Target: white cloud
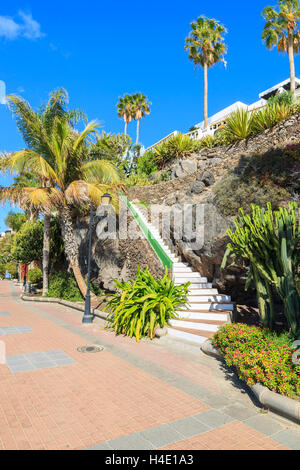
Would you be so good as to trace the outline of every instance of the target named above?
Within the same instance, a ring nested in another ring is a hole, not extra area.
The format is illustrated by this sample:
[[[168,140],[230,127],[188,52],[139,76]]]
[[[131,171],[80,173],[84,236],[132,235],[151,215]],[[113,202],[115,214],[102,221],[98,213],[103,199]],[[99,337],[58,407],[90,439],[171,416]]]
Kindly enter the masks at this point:
[[[20,37],[22,37],[33,40],[45,36],[45,34],[41,32],[41,27],[39,23],[34,20],[31,13],[25,13],[22,11],[18,11],[19,22],[14,19],[6,16],[0,16],[0,37],[10,40],[14,40]]]

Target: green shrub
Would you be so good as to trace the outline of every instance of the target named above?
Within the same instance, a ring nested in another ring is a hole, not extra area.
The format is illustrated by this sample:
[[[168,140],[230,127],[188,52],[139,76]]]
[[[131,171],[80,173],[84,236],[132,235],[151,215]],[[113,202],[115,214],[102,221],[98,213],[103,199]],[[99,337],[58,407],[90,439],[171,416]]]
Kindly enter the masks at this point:
[[[295,102],[295,100],[293,95],[290,91],[286,91],[284,92],[279,94],[271,97],[271,98],[268,99],[268,105],[272,105],[277,104],[281,105],[283,104],[288,106],[292,106]]]
[[[43,278],[43,274],[40,268],[36,267],[28,271],[27,276],[29,283],[34,284],[40,284]]]
[[[17,263],[13,261],[6,263],[5,268],[6,271],[13,277],[15,277],[17,275],[18,271]]]
[[[248,213],[251,209],[250,203],[252,203],[264,206],[271,201],[273,208],[278,208],[282,202],[290,198],[290,193],[285,189],[271,182],[260,183],[259,179],[248,177],[250,178],[244,180],[239,176],[231,172],[221,178],[221,180],[215,185],[214,190],[216,197],[215,202],[219,210],[225,215],[229,216],[236,215],[241,207]]]
[[[153,184],[153,181],[149,180],[149,178],[146,174],[142,174],[132,173],[125,181],[126,186],[132,187],[133,186],[148,186]]]
[[[150,152],[146,152],[141,156],[137,159],[137,173],[142,175],[143,174],[150,176],[151,174],[156,172],[157,170],[158,172],[158,168],[154,152],[148,151]]]
[[[210,148],[214,147],[214,138],[211,136],[209,135],[197,141],[193,141],[193,149],[196,153],[197,152],[204,148]]]
[[[169,320],[177,316],[176,310],[179,310],[181,305],[187,303],[188,284],[180,286],[175,286],[173,281],[169,277],[167,268],[163,279],[154,279],[147,267],[143,272],[138,266],[138,271],[136,280],[127,282],[119,282],[115,281],[116,286],[119,290],[108,303],[107,306],[111,311],[107,320],[107,328],[113,328],[116,334],[125,334],[126,336],[135,337],[138,342],[141,337],[148,335],[152,340],[156,327],[163,327],[168,324]]]
[[[225,361],[228,366],[236,366],[239,377],[250,386],[259,383],[278,393],[292,397],[300,397],[300,365],[293,364],[292,357],[295,350],[291,347],[290,343],[286,344],[278,335],[277,341],[274,341],[274,334],[270,339],[270,333],[266,330],[262,330],[256,327],[240,324],[229,324],[220,328],[213,338],[212,341],[215,346],[220,349],[224,356]]]
[[[50,275],[49,284],[49,288],[47,296],[50,297],[58,298],[70,301],[80,301],[84,300],[79,288],[78,287],[76,280],[73,274],[66,272],[57,272],[57,273]]]

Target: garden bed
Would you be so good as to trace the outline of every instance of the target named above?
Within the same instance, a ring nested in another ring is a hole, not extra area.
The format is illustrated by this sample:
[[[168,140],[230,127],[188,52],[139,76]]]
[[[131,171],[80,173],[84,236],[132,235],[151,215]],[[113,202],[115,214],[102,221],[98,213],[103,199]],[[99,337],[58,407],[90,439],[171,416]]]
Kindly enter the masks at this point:
[[[228,324],[223,327],[214,335],[213,339],[203,344],[202,349],[206,354],[223,359],[228,366],[235,368],[240,379],[246,383],[263,405],[300,422],[300,365],[296,360],[295,354],[296,348],[292,347],[293,341],[287,332],[279,335],[258,327],[241,324]]]

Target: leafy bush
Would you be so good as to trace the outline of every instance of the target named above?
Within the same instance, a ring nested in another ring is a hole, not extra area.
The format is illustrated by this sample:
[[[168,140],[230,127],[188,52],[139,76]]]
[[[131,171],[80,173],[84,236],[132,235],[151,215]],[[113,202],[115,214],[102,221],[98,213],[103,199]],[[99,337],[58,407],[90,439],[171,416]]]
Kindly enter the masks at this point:
[[[16,276],[18,272],[18,268],[16,263],[13,261],[6,263],[5,268],[6,271],[13,277],[15,277]]]
[[[245,180],[240,176],[230,172],[221,178],[221,180],[215,185],[214,190],[216,197],[215,202],[218,208],[224,215],[231,216],[237,214],[240,208],[243,208],[248,213],[251,209],[250,203],[257,204],[263,206],[271,201],[273,208],[278,208],[282,202],[287,200],[290,196],[289,192],[284,188],[267,181],[260,183],[259,179],[249,177]]]
[[[214,147],[214,137],[213,137],[209,135],[197,141],[193,141],[193,143],[194,151],[196,152],[204,148],[210,148]]]
[[[154,152],[148,151],[150,152],[146,152],[141,156],[137,159],[137,173],[140,174],[144,174],[150,176],[150,175],[158,170],[158,168]]]
[[[38,261],[42,258],[43,244],[43,221],[28,221],[22,225],[19,231],[15,234],[12,250],[12,254],[14,258],[17,262],[23,263],[27,265],[34,261]]]
[[[131,337],[135,336],[137,341],[140,341],[141,337],[148,335],[152,340],[156,327],[163,327],[167,324],[169,320],[177,316],[176,312],[179,308],[181,304],[185,304],[187,301],[188,284],[180,286],[175,286],[173,281],[169,277],[167,268],[163,278],[155,280],[147,267],[143,272],[138,266],[138,271],[136,280],[127,282],[119,282],[115,281],[116,286],[120,292],[113,295],[113,298],[108,302],[107,307],[111,310],[107,320],[107,328],[113,328],[116,334],[124,334]]]
[[[267,387],[272,391],[292,397],[300,397],[300,365],[293,364],[292,357],[295,350],[291,346],[290,341],[285,345],[280,336],[274,341],[274,335],[270,338],[269,330],[263,330],[259,328],[242,324],[229,324],[220,328],[213,338],[212,341],[215,346],[220,349],[224,356],[225,361],[227,365],[236,367],[240,378],[250,386],[259,383]]]
[[[40,284],[43,278],[43,275],[42,270],[36,267],[28,271],[27,277],[28,281],[32,284]]]
[[[77,283],[73,274],[66,272],[57,272],[57,273],[50,275],[49,284],[49,288],[47,296],[50,297],[58,298],[70,301],[82,301],[83,297],[78,287]]]
[[[288,106],[292,106],[295,102],[293,94],[289,91],[284,91],[286,92],[280,93],[268,99],[268,105],[274,105],[279,104],[279,105],[283,104]]]

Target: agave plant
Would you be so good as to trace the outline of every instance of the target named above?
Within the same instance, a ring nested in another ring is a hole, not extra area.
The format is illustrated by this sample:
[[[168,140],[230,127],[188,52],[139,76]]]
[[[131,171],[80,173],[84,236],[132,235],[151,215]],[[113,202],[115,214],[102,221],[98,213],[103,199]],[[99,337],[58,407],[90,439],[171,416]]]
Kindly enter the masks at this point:
[[[107,321],[106,327],[114,329],[115,333],[133,337],[133,335],[139,343],[141,337],[148,336],[153,339],[156,327],[163,327],[168,324],[169,320],[177,316],[176,310],[180,310],[180,306],[186,303],[189,283],[177,287],[169,277],[167,268],[163,279],[154,279],[148,268],[141,270],[138,266],[138,271],[136,280],[127,282],[121,282],[115,281],[116,287],[120,290],[111,299],[106,306],[110,311]]]
[[[231,141],[235,141],[242,140],[247,138],[251,135],[252,131],[252,123],[253,115],[246,109],[240,108],[230,115],[227,121],[226,127],[224,131],[227,137]]]
[[[264,130],[272,127],[281,121],[285,120],[291,115],[293,111],[292,107],[284,103],[270,103],[263,109],[254,113],[252,119],[252,130],[254,134],[261,132]]]

